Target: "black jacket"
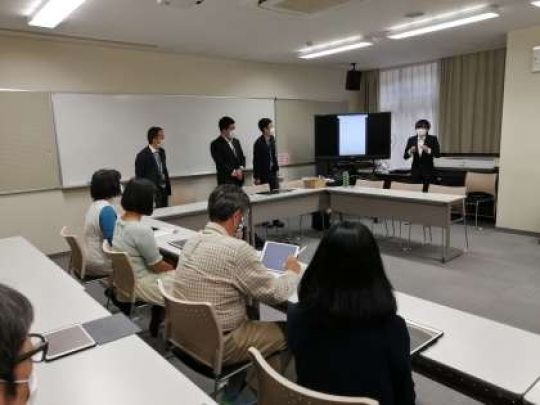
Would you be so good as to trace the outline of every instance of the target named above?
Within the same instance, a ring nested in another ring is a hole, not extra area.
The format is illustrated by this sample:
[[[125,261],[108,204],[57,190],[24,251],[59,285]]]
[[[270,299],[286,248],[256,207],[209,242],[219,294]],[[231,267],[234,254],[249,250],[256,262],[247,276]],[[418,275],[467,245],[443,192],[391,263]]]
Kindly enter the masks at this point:
[[[434,165],[434,158],[440,158],[440,146],[437,137],[432,135],[427,135],[423,144],[431,149],[431,154],[423,152],[421,157],[418,152],[418,138],[416,135],[409,138],[404,153],[404,159],[410,159],[409,151],[411,147],[415,146],[416,150],[412,155],[413,160],[411,169],[413,174],[426,175],[430,175],[433,173]]]
[[[404,320],[396,314],[387,319],[376,322],[358,322],[349,326],[326,325],[315,311],[303,309],[298,305],[289,305],[287,319],[288,345],[295,357],[298,384],[316,391],[335,395],[368,397],[377,400],[382,405],[413,405],[415,401],[414,383],[412,377],[410,354],[410,337]]]
[[[243,184],[243,180],[239,181],[231,176],[232,172],[241,167],[245,167],[246,161],[239,139],[233,138],[232,143],[236,153],[233,152],[228,143],[221,135],[218,138],[211,142],[210,148],[211,154],[216,166],[218,185],[225,184],[236,184],[241,186]]]
[[[157,163],[149,146],[147,146],[137,154],[135,162],[135,175],[139,178],[146,178],[156,185],[156,187],[160,188],[160,175]],[[162,164],[165,183],[165,189],[168,195],[171,195],[171,185],[168,171],[166,163],[166,155],[164,149],[160,147],[159,152]]]
[[[253,155],[253,178],[261,181],[261,184],[265,184],[269,182],[272,174],[278,172],[279,168],[276,153],[276,145],[274,136],[271,136],[269,143],[267,143],[263,134],[254,142]]]

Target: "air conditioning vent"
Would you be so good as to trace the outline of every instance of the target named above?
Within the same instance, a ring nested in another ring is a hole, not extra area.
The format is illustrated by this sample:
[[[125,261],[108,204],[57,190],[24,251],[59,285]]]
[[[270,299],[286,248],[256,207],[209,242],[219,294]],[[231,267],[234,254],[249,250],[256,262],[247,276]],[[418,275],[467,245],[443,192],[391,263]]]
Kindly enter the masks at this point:
[[[352,0],[258,0],[258,7],[278,12],[292,14],[302,16],[309,16],[317,14],[350,2]]]
[[[156,0],[156,4],[163,6],[167,6],[184,9],[190,8],[201,4],[205,1],[203,0]]]

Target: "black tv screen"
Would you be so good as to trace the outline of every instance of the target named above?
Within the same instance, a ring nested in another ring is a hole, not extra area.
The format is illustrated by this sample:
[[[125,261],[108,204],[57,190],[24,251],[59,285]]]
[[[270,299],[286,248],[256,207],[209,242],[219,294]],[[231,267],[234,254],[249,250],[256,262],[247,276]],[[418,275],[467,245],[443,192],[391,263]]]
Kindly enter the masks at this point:
[[[315,115],[315,157],[333,159],[362,159],[366,160],[390,158],[391,142],[391,112],[378,113],[323,115]]]

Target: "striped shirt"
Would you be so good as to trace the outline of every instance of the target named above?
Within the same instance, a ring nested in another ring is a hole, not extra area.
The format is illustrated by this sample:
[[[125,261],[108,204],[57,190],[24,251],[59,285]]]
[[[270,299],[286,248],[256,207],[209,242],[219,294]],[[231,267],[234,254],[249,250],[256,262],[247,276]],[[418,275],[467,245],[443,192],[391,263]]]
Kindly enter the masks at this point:
[[[247,319],[246,305],[253,299],[272,305],[287,301],[296,288],[299,278],[298,274],[288,271],[278,278],[263,266],[260,260],[256,250],[244,241],[228,235],[225,229],[216,223],[210,222],[200,233],[190,239],[183,248],[183,253],[180,258],[176,275],[176,295],[181,299],[198,302],[208,302],[212,304],[224,332],[236,329]]]

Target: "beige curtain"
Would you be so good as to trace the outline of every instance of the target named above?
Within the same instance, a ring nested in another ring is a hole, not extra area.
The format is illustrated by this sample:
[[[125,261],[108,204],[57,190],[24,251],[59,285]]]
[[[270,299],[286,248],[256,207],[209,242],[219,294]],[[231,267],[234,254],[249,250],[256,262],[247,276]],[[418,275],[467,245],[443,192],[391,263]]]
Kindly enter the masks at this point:
[[[442,153],[499,153],[501,128],[506,49],[501,49],[488,51],[442,59],[440,63],[439,135]]]
[[[350,112],[377,112],[379,103],[379,70],[374,70],[370,71],[363,71],[360,84],[360,91],[351,91],[349,107]]]

